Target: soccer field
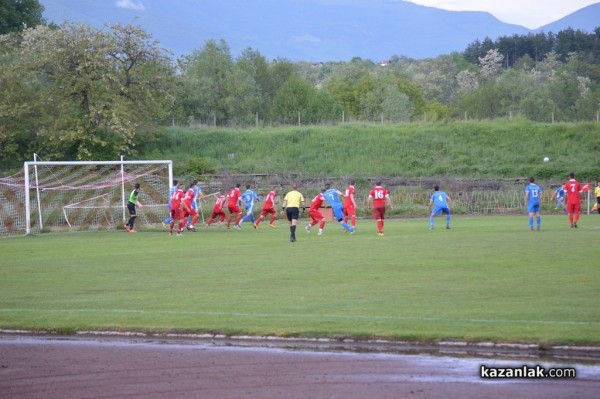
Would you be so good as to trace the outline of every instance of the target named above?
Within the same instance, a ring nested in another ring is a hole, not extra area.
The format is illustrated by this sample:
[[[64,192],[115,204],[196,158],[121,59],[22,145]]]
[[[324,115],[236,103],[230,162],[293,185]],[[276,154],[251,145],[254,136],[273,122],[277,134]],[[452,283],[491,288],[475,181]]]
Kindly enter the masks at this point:
[[[374,220],[358,220],[356,234],[350,236],[336,223],[327,223],[324,236],[304,232],[305,219],[300,221],[297,243],[289,243],[287,222],[278,219],[275,230],[263,223],[256,232],[248,222],[241,231],[214,227],[171,237],[162,227],[133,234],[122,231],[46,234],[0,240],[0,328],[67,332],[97,330],[275,335],[280,336],[383,338],[426,341],[441,339],[518,342],[600,344],[600,266],[595,253],[600,226],[600,215],[583,215],[578,229],[570,229],[565,215],[543,216],[542,232],[529,232],[526,216],[454,216],[451,230],[445,230],[443,218],[436,218],[436,230],[429,231],[427,218],[387,220],[383,237],[378,236]]]

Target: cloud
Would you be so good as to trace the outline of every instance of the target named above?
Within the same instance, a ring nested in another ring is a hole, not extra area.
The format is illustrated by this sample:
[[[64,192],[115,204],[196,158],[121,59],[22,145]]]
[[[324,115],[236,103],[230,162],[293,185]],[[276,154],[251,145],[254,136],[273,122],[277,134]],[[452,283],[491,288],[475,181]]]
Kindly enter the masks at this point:
[[[322,42],[321,41],[321,39],[315,36],[309,34],[305,34],[293,36],[288,40],[288,43],[295,44],[299,44],[310,43],[314,44]]]
[[[137,10],[141,10],[141,11],[145,10],[145,7],[141,1],[131,0],[117,0],[115,3],[118,7],[128,9]]]

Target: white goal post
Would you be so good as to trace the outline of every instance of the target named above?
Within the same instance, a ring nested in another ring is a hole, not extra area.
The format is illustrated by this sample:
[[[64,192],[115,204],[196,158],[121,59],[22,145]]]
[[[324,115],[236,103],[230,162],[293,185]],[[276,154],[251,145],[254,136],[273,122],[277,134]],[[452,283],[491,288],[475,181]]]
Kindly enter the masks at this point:
[[[46,231],[67,231],[112,229],[124,223],[129,217],[126,206],[129,195],[136,183],[140,183],[141,187],[139,200],[145,207],[139,208],[137,222],[140,226],[161,223],[167,216],[167,206],[169,195],[169,190],[173,183],[172,170],[172,160],[155,160],[125,161],[122,157],[120,161],[41,161],[25,162],[22,173],[0,180],[0,235],[28,234]]]

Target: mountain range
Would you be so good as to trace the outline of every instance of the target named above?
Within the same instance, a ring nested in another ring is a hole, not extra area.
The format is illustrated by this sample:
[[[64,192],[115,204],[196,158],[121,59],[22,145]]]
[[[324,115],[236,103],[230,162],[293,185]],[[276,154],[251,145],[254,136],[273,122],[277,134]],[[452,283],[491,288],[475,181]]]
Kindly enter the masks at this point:
[[[543,31],[556,33],[569,27],[592,33],[600,24],[600,2],[586,7],[533,31],[522,26],[504,23],[488,12],[450,11],[418,5],[402,0],[146,0],[39,0],[45,8],[44,17],[48,22],[60,23],[65,20],[84,23],[100,28],[107,24],[115,23],[140,25],[176,57],[190,54],[196,50],[201,50],[207,40],[225,40],[235,58],[243,50],[250,47],[269,59],[283,58],[293,61],[348,61],[355,57],[377,61],[396,55],[419,59],[434,57],[456,51],[464,51],[469,43],[488,37],[493,40],[500,36],[521,35]]]

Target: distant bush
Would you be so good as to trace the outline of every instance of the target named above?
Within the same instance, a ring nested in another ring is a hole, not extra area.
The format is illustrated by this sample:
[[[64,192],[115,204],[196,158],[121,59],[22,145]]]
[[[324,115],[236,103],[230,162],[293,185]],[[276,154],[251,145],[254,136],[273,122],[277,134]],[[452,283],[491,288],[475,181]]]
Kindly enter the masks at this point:
[[[180,171],[182,174],[198,176],[204,174],[210,174],[215,172],[214,166],[212,164],[208,159],[199,157],[201,158],[196,158],[190,159],[186,162],[184,166]]]

